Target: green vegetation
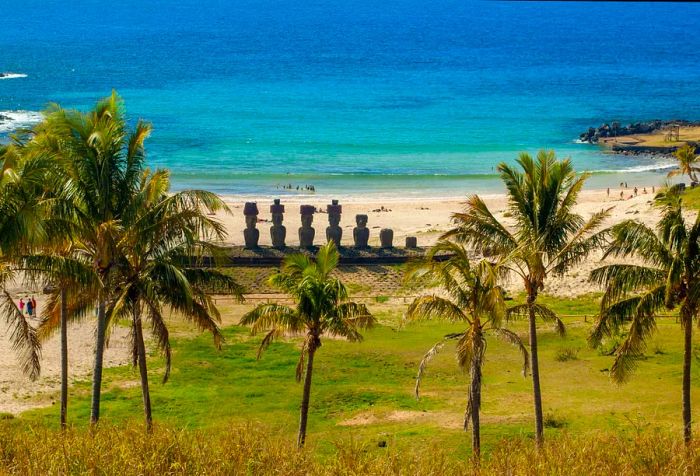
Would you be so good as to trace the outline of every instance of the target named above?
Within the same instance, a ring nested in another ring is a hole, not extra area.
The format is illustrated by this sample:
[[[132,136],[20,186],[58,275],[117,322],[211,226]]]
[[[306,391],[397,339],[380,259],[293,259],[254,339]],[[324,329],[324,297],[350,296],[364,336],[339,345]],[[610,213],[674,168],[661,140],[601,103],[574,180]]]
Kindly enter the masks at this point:
[[[464,211],[453,215],[456,227],[444,235],[478,250],[484,256],[497,258],[501,265],[522,280],[527,297],[526,304],[509,309],[511,315],[522,315],[528,319],[536,434],[538,445],[543,441],[543,416],[536,323],[537,318],[554,324],[561,335],[566,333],[562,321],[545,305],[536,300],[549,276],[563,273],[582,261],[594,250],[604,244],[604,234],[596,232],[608,215],[608,209],[595,213],[587,220],[573,211],[588,174],[575,174],[571,159],[557,160],[554,152],[541,150],[535,159],[525,153],[519,154],[517,169],[505,163],[498,164],[498,172],[505,185],[508,202],[507,213],[513,223],[507,225],[498,221],[483,200],[476,194],[467,200]]]
[[[244,315],[240,324],[251,326],[253,333],[266,332],[259,349],[258,357],[275,340],[287,334],[305,334],[296,371],[296,382],[304,381],[300,415],[300,423],[297,444],[302,448],[305,442],[315,353],[322,345],[321,337],[341,338],[351,342],[358,342],[363,339],[359,331],[374,326],[375,319],[364,304],[348,301],[348,291],[340,280],[331,276],[338,264],[340,256],[332,240],[319,249],[314,260],[303,254],[293,254],[284,259],[281,271],[271,276],[270,283],[292,297],[296,304],[294,308],[274,303],[259,305]]]
[[[690,399],[693,321],[700,309],[700,256],[698,242],[700,234],[700,213],[696,217],[695,222],[689,226],[684,218],[679,193],[670,191],[657,197],[657,205],[662,206],[662,215],[655,231],[643,224],[632,220],[624,221],[613,226],[611,230],[612,237],[604,256],[627,259],[627,263],[605,265],[591,272],[591,279],[605,286],[606,290],[601,301],[600,316],[590,337],[590,343],[594,346],[599,346],[604,338],[619,335],[620,328],[625,327],[628,332],[615,352],[615,358],[610,373],[613,379],[619,382],[626,380],[646,349],[647,343],[656,330],[656,316],[663,310],[679,307],[680,324],[683,329],[683,403],[684,438],[687,443],[691,438],[691,403]],[[629,258],[638,258],[643,264],[629,264]]]
[[[151,171],[146,168],[144,143],[151,131],[150,125],[140,120],[130,129],[125,117],[121,98],[114,92],[86,113],[53,105],[44,112],[44,120],[32,129],[13,137],[12,144],[0,149],[0,163],[3,173],[0,183],[0,211],[5,213],[0,222],[0,288],[20,268],[26,280],[50,286],[51,297],[38,334],[45,338],[60,326],[62,371],[61,422],[65,427],[67,407],[67,321],[85,318],[97,307],[97,322],[90,422],[97,423],[100,413],[104,351],[111,326],[124,317],[131,320],[132,356],[141,371],[141,383],[147,427],[151,427],[146,352],[143,337],[143,321],[149,323],[157,345],[166,357],[166,380],[170,363],[169,334],[163,315],[164,309],[174,310],[213,334],[218,344],[220,316],[215,304],[205,290],[213,288],[241,297],[241,290],[233,279],[215,270],[199,268],[202,255],[216,255],[217,248],[211,243],[225,238],[224,227],[209,215],[229,209],[218,196],[209,192],[192,190],[170,194],[169,172],[162,170]],[[22,352],[25,369],[32,377],[37,373],[39,345],[35,330],[26,321],[8,293],[3,292],[2,313],[15,321],[14,344]]]
[[[407,324],[402,319],[407,306],[393,304],[372,309],[380,324],[365,332],[362,344],[328,338],[316,358],[313,397],[310,404],[309,441],[316,452],[326,456],[337,452],[333,442],[350,439],[374,447],[383,440],[393,450],[440,447],[459,459],[469,454],[470,438],[462,429],[465,401],[469,386],[468,377],[455,371],[454,355],[446,353],[435,356],[424,378],[426,389],[418,401],[413,397],[417,368],[427,348],[447,334],[464,331],[464,324],[424,320]],[[586,346],[592,323],[577,317],[567,317],[571,309],[593,310],[600,298],[595,296],[573,299],[543,298],[561,315],[569,331],[563,339],[547,327],[540,329],[544,413],[567,419],[565,431],[579,436],[599,431],[634,436],[639,426],[651,431],[680,431],[682,333],[674,318],[661,318],[651,347],[664,347],[666,354],[646,353],[639,361],[639,372],[624,385],[612,384],[607,372],[614,359]],[[256,357],[262,337],[251,336],[245,327],[228,326],[221,329],[225,339],[220,352],[212,348],[209,336],[173,338],[173,369],[169,383],[154,382],[151,389],[155,421],[177,428],[214,429],[223,425],[261,425],[275,429],[276,436],[291,443],[297,429],[302,386],[290,378],[295,372],[302,338],[291,338],[272,343],[263,360]],[[482,404],[482,442],[486,457],[501,439],[515,437],[533,438],[530,396],[526,379],[520,375],[521,359],[509,344],[493,339],[485,356]],[[138,370],[127,367],[105,369],[104,418],[107,423],[129,424],[141,408]],[[72,424],[84,426],[89,416],[89,381],[73,385]],[[57,425],[58,407],[27,411],[16,423]],[[562,345],[580,349],[577,361],[557,362],[554,357]],[[240,316],[252,308],[247,304],[228,306],[227,313]],[[511,328],[522,337],[527,335],[527,322],[515,321]],[[149,363],[153,372],[163,372],[163,363],[155,354]],[[562,429],[545,428],[545,433],[558,440],[562,435]],[[699,382],[698,366],[693,367],[693,382]]]
[[[682,194],[683,206],[685,209],[700,210],[700,187],[687,188]]]
[[[678,162],[678,168],[672,170],[668,173],[668,177],[679,175],[687,175],[691,182],[698,182],[697,174],[700,170],[698,166],[700,156],[697,156],[695,147],[686,143],[686,144],[678,148],[673,154]]]
[[[423,281],[430,288],[438,288],[445,293],[446,297],[436,294],[427,294],[416,298],[409,307],[406,314],[407,319],[445,319],[452,322],[463,322],[466,327],[464,331],[447,335],[427,352],[420,364],[416,381],[416,398],[418,398],[421,380],[428,364],[448,341],[456,340],[456,358],[458,365],[469,377],[469,390],[463,427],[466,431],[472,423],[472,453],[477,459],[480,454],[480,419],[482,384],[482,372],[487,345],[486,336],[492,335],[516,346],[523,356],[523,375],[527,374],[529,363],[528,353],[519,336],[503,326],[508,316],[504,290],[498,285],[500,268],[484,258],[472,266],[466,248],[449,240],[440,240],[427,254],[424,262],[417,265],[407,276],[411,279]],[[437,253],[445,253],[450,257],[443,261],[434,261]]]

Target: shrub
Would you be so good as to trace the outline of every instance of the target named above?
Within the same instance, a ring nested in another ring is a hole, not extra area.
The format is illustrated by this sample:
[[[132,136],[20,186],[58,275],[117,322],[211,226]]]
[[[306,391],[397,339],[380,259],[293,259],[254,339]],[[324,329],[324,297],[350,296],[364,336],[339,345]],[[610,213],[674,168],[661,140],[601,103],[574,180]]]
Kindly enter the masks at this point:
[[[578,355],[579,349],[575,348],[559,348],[555,354],[555,360],[561,362],[571,361],[574,360],[578,360]]]

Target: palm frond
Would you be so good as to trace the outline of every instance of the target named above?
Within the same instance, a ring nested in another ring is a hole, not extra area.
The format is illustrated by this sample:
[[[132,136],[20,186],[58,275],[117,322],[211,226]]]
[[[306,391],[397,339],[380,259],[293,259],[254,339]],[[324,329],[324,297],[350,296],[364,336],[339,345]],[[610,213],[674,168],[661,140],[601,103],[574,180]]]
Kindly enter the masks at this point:
[[[517,347],[521,354],[523,359],[523,363],[522,372],[523,376],[527,376],[530,367],[529,358],[529,354],[526,347],[519,336],[511,330],[502,328],[493,328],[488,331],[493,333],[502,340]]]
[[[12,297],[7,291],[3,289],[0,295],[0,313],[5,316],[5,320],[11,330],[10,338],[14,352],[17,352],[22,370],[32,380],[36,380],[39,376],[41,365],[41,344],[36,331],[28,322],[23,314],[17,307]]]
[[[462,333],[447,334],[443,339],[430,348],[426,353],[420,363],[416,379],[415,390],[415,395],[416,399],[419,399],[420,386],[422,381],[423,376],[427,368],[428,363],[436,356],[448,340],[460,339],[466,334]]]

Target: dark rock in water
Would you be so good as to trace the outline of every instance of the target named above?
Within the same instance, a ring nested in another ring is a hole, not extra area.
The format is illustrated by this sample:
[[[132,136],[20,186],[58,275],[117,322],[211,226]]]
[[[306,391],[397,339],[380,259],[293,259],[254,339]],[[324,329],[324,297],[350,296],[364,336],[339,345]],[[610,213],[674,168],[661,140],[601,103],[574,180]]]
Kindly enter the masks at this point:
[[[700,126],[700,122],[696,122],[684,120],[650,120],[652,121],[637,122],[622,126],[619,122],[615,121],[611,124],[605,123],[597,128],[589,127],[587,131],[580,134],[579,137],[580,142],[591,143],[596,143],[602,138],[624,136],[638,134],[647,134],[667,127],[671,125],[677,125],[685,127]]]

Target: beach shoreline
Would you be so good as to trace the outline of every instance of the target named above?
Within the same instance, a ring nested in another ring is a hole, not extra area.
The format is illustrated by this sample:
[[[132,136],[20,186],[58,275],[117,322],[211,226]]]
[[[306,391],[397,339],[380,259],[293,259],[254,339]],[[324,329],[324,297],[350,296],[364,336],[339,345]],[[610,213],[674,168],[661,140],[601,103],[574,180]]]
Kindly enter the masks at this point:
[[[298,246],[297,230],[301,225],[299,209],[300,205],[312,205],[317,209],[312,226],[316,229],[315,243],[325,242],[325,228],[329,225],[325,207],[335,198],[343,207],[340,225],[343,230],[341,245],[353,247],[352,230],[355,226],[355,215],[368,214],[368,227],[370,231],[370,245],[379,245],[379,230],[390,227],[394,232],[394,246],[403,246],[406,236],[417,236],[419,246],[428,246],[433,244],[439,236],[450,228],[452,214],[462,210],[465,201],[470,194],[466,192],[463,196],[407,198],[348,195],[326,196],[298,196],[290,197],[280,196],[281,202],[285,206],[284,223],[287,229],[287,246]],[[642,218],[652,213],[650,202],[657,187],[637,185],[637,196],[634,192],[634,184],[628,183],[628,188],[621,187],[606,189],[583,189],[575,210],[586,217],[604,208],[612,208],[610,222],[620,220],[631,210]],[[215,216],[225,227],[228,233],[226,244],[244,245],[243,232],[246,226],[242,208],[246,202],[256,202],[258,207],[257,227],[260,231],[259,245],[271,246],[270,228],[271,224],[270,206],[274,199],[267,196],[221,195],[231,210],[231,214],[219,213]],[[505,193],[479,194],[499,218],[503,218],[507,204]],[[621,191],[624,199],[620,199]]]

